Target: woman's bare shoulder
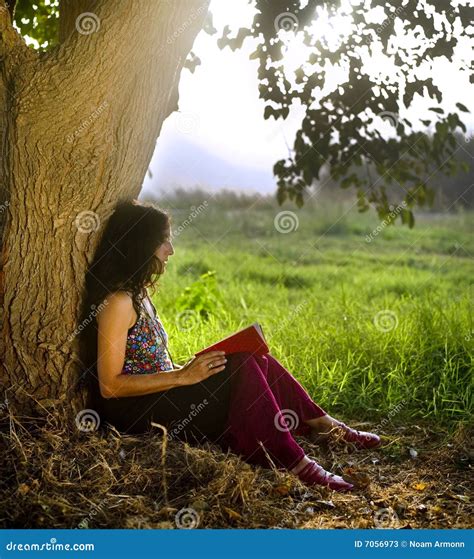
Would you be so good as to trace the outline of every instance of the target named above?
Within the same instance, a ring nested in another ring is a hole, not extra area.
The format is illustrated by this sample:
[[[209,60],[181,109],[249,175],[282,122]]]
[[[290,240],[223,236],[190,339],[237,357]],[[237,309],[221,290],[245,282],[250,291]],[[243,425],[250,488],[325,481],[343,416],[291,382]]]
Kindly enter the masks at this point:
[[[132,296],[130,292],[123,290],[117,290],[119,291],[112,292],[103,300],[108,304],[113,303],[117,305],[132,305],[133,303]]]
[[[124,290],[120,290],[109,294],[104,300],[101,306],[102,307],[97,316],[97,319],[120,315],[127,317],[128,322],[137,315],[134,310],[132,297],[130,293]]]

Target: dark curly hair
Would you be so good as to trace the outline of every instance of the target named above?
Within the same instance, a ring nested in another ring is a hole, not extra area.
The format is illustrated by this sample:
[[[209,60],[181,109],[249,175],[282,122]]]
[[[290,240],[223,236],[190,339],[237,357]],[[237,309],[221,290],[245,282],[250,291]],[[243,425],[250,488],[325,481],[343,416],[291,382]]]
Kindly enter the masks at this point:
[[[97,378],[97,322],[95,317],[98,309],[108,295],[119,290],[129,291],[135,311],[140,314],[140,304],[146,294],[145,287],[154,287],[164,270],[163,264],[154,254],[157,248],[167,240],[170,228],[170,218],[168,214],[151,203],[141,203],[135,200],[119,202],[106,224],[92,261],[87,271],[85,281],[85,289],[80,317],[80,357],[83,367],[81,382],[91,387],[90,381]]]

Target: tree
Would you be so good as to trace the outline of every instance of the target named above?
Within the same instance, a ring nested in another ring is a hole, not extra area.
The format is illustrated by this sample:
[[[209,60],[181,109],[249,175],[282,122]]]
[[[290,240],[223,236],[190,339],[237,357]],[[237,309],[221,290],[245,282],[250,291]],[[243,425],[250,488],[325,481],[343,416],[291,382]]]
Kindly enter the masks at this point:
[[[98,231],[118,199],[137,196],[164,119],[177,107],[177,84],[183,64],[193,69],[200,61],[190,50],[195,36],[202,26],[210,33],[215,32],[209,19],[206,23],[207,2],[195,0],[64,0],[37,0],[34,5],[24,0],[0,0],[1,70],[0,99],[4,106],[1,131],[3,148],[1,218],[8,217],[3,237],[4,315],[2,334],[2,381],[10,385],[17,398],[26,390],[45,403],[69,396],[76,370],[75,325],[85,268],[95,246]],[[412,207],[429,202],[432,193],[426,175],[435,168],[451,174],[457,172],[455,131],[467,129],[457,113],[444,114],[441,94],[425,67],[442,56],[454,61],[458,44],[472,40],[473,7],[432,0],[405,0],[398,8],[386,0],[358,0],[334,2],[316,0],[255,0],[256,14],[251,27],[237,30],[226,27],[218,42],[221,47],[239,48],[251,37],[257,44],[251,58],[259,60],[260,97],[266,101],[265,118],[287,118],[292,104],[301,103],[306,112],[289,157],[274,164],[280,204],[288,197],[301,206],[305,191],[328,170],[339,186],[356,188],[361,212],[373,204],[382,218],[391,215],[394,201],[386,192],[385,185],[396,185],[396,193],[403,192],[401,220],[413,226]],[[432,118],[422,122],[432,131],[418,131],[403,115],[419,94],[433,100]],[[308,48],[307,58],[295,72],[284,66],[284,56],[292,41],[301,40]],[[318,34],[318,22],[326,18],[348,18],[354,23],[351,33]],[[382,52],[394,67],[391,75],[374,75],[366,65],[370,53]],[[333,90],[324,90],[328,75],[335,66],[346,72],[346,78]],[[12,25],[13,19],[22,33],[38,39],[41,49],[32,51]],[[460,60],[460,73],[474,81],[471,61]],[[378,128],[384,118],[393,129],[393,137],[385,138]],[[367,15],[374,8],[378,19]],[[469,111],[458,103],[459,112]]]
[[[41,53],[27,46],[23,38],[12,26],[11,7],[0,0],[0,99],[3,105],[1,130],[2,150],[1,183],[4,187],[2,203],[6,208],[2,247],[3,305],[0,378],[3,386],[8,388],[8,401],[25,405],[31,394],[44,406],[71,399],[77,375],[77,319],[85,271],[96,244],[98,231],[118,200],[137,197],[164,120],[177,107],[179,75],[197,33],[202,27],[208,6],[204,0],[180,0],[177,4],[164,1],[69,0],[62,2],[59,14],[59,42],[52,48]]]

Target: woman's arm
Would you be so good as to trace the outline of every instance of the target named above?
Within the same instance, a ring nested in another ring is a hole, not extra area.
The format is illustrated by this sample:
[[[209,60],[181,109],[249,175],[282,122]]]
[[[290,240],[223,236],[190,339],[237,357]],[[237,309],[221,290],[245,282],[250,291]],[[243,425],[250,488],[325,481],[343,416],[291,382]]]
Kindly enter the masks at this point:
[[[105,398],[135,396],[144,395],[163,391],[188,384],[183,377],[181,370],[166,371],[168,372],[151,373],[140,375],[119,373],[111,385],[110,382],[101,389],[101,395]]]
[[[142,375],[130,375],[122,373],[124,364],[128,329],[133,323],[136,316],[130,295],[124,292],[117,292],[107,297],[107,303],[97,316],[98,326],[98,346],[97,365],[100,393],[105,398],[136,396],[149,394],[196,383],[224,369],[223,352],[212,352],[194,359],[181,368],[173,371],[151,373]],[[213,369],[207,368],[212,361]]]

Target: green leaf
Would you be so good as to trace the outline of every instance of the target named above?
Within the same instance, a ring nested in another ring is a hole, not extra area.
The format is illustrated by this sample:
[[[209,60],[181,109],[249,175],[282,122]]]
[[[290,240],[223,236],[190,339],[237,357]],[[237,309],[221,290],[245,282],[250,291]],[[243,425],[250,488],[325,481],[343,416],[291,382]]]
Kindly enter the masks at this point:
[[[415,219],[412,211],[408,209],[403,209],[401,212],[401,219],[403,224],[408,224],[409,228],[413,228],[415,221]]]
[[[270,116],[274,116],[272,117],[277,118],[278,114],[278,110],[273,107],[274,106],[268,105],[266,105],[264,111],[264,119],[266,120],[270,118]]]
[[[457,104],[456,102],[456,105],[461,111],[466,112],[470,112],[462,103],[458,102]]]

